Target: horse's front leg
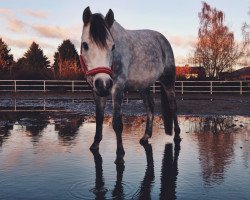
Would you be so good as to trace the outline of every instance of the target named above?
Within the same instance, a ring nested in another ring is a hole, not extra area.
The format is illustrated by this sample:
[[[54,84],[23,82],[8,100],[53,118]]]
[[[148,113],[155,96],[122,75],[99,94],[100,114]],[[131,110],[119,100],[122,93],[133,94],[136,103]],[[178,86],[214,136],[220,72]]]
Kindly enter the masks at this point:
[[[104,110],[106,103],[106,99],[105,97],[101,97],[97,95],[94,92],[94,98],[96,106],[96,130],[95,134],[94,141],[90,148],[92,150],[97,149],[99,148],[99,144],[102,139],[103,120],[104,118]]]
[[[112,92],[113,112],[113,120],[112,122],[113,128],[116,134],[117,144],[116,156],[117,155],[115,162],[116,164],[123,163],[124,163],[124,159],[123,158],[125,154],[124,147],[123,149],[122,136],[123,126],[122,117],[122,113],[121,108],[124,95],[124,88],[123,86],[119,86],[119,84],[115,84],[113,87]]]

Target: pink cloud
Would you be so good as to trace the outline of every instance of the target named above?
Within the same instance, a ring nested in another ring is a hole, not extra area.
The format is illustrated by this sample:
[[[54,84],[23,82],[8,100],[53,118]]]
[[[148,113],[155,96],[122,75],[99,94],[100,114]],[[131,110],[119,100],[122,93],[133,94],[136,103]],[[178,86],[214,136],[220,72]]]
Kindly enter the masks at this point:
[[[176,47],[182,47],[180,48],[187,47],[192,47],[194,46],[196,42],[196,38],[195,38],[192,36],[187,37],[185,36],[171,36],[168,38],[171,44]]]
[[[64,28],[58,26],[54,26],[38,25],[33,25],[32,27],[35,32],[42,36],[50,38],[57,38],[59,39],[68,38],[69,32]]]
[[[7,37],[3,36],[3,40],[7,43],[8,46],[16,47],[22,49],[28,49],[29,47],[32,43],[34,41],[39,44],[42,48],[54,49],[54,46],[47,43],[42,42],[40,41],[36,38],[32,38],[19,40],[20,39],[14,39]]]
[[[19,32],[23,31],[26,25],[25,24],[23,21],[17,19],[12,17],[8,17],[7,22],[7,28],[14,32]]]
[[[40,36],[48,38],[63,40],[65,39],[69,39],[76,45],[80,45],[80,43],[81,27],[78,25],[74,25],[70,27],[53,26],[49,25],[40,25],[36,24],[38,25],[32,25],[31,28],[32,29]],[[75,31],[72,31],[73,30]]]
[[[19,18],[16,18],[12,10],[3,8],[0,8],[0,14],[4,16],[6,22],[7,28],[8,29],[14,32],[19,32],[23,31],[26,25],[23,21],[18,19]]]
[[[4,8],[0,8],[0,14],[7,16],[9,16],[13,14],[11,10],[9,9]]]
[[[29,10],[25,10],[24,12],[26,15],[38,18],[47,18],[49,14],[47,12],[43,11],[37,11]]]

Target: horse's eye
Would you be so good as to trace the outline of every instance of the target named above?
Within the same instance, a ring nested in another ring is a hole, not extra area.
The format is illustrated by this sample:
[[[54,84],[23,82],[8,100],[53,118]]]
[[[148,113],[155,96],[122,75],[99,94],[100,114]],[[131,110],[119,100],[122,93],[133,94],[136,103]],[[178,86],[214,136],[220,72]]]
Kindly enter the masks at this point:
[[[88,45],[85,41],[84,43],[83,41],[82,46],[86,52],[89,48]]]
[[[115,45],[114,43],[111,50],[113,51],[115,49]]]

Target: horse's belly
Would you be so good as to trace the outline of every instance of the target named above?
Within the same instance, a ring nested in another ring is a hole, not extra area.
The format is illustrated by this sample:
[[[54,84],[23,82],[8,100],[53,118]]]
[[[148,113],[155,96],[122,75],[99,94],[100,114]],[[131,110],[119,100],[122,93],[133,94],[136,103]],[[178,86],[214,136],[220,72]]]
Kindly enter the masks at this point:
[[[136,69],[136,67],[130,68],[128,75],[126,84],[127,88],[135,90],[138,90],[146,88],[153,84],[159,78],[163,72],[163,68],[162,66],[158,64],[156,68],[155,66],[149,67],[139,67],[139,65]]]
[[[147,77],[143,78],[129,78],[126,83],[126,89],[131,90],[141,90],[146,88],[153,84],[157,79],[158,77]]]

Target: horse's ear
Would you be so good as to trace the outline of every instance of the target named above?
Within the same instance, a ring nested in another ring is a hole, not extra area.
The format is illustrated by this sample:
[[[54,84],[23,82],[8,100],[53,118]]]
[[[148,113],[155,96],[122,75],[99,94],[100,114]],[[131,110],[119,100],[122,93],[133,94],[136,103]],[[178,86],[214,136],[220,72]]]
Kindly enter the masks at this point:
[[[83,19],[84,25],[87,25],[89,22],[92,14],[90,9],[89,6],[86,8],[85,9],[83,12]]]
[[[105,17],[105,20],[109,28],[113,25],[114,19],[114,14],[112,10],[110,8],[109,10]]]

